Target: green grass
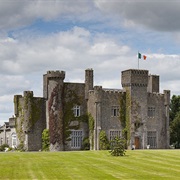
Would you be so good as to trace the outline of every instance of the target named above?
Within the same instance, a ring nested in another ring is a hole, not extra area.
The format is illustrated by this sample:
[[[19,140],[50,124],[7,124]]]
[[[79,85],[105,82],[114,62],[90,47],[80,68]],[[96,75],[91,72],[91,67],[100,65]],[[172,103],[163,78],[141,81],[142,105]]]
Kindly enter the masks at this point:
[[[176,179],[180,179],[180,150],[136,150],[132,151],[127,151],[126,156],[122,157],[112,157],[108,151],[84,151],[62,152],[16,152],[0,153],[0,179],[46,179],[44,180],[53,179],[58,179],[87,180],[96,179],[100,180],[111,179],[161,179],[169,179],[167,180]]]

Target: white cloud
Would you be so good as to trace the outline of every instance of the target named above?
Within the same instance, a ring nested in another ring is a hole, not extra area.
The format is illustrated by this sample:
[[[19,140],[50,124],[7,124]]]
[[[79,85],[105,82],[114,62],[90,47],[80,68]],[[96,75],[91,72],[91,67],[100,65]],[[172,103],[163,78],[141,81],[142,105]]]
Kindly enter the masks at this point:
[[[0,119],[9,113],[10,117],[13,113],[13,101],[7,98],[8,103],[4,103],[2,99],[7,93],[13,100],[13,95],[18,94],[22,94],[23,91],[28,90],[33,90],[36,96],[42,95],[42,74],[49,70],[66,70],[66,77],[65,81],[82,82],[84,81],[84,70],[87,68],[93,68],[95,75],[95,84],[108,88],[121,88],[120,81],[122,70],[133,68],[137,68],[137,55],[131,47],[127,45],[125,41],[120,41],[115,33],[110,35],[105,33],[92,32],[85,28],[75,26],[75,27],[69,30],[50,34],[44,36],[36,34],[29,37],[29,32],[19,33],[17,31],[15,38],[6,37],[0,38],[0,47],[2,50],[0,53],[1,64],[0,68],[1,76],[0,80],[1,84],[0,90],[1,115]],[[180,75],[179,66],[180,64],[179,55],[156,54],[151,53],[147,54],[147,61],[140,61],[140,68],[145,69],[149,69],[150,73],[159,74],[162,80],[163,86],[165,89],[169,89],[173,87],[177,87],[176,84],[178,81]],[[171,82],[171,86],[165,83],[167,80]],[[8,111],[12,108],[12,112]]]
[[[92,3],[91,3],[87,0],[82,1],[80,0],[73,1],[69,0],[63,0],[59,1],[55,0],[30,0],[32,1],[26,0],[1,0],[0,3],[0,29],[11,29],[25,26],[30,24],[34,21],[40,19],[47,21],[54,20],[55,20],[62,16],[66,16],[68,18],[74,18],[74,16],[82,14],[90,11]]]
[[[111,41],[106,41],[104,42],[100,42],[93,45],[90,50],[89,53],[95,55],[105,55],[103,56],[112,55],[120,55],[125,54],[130,51],[130,48],[127,46],[125,46],[119,47],[115,42]]]
[[[28,89],[30,88],[30,84],[28,80],[27,81],[24,77],[20,76],[16,76],[2,75],[0,77],[0,83],[1,81],[0,88],[0,95],[3,96],[9,94],[16,93],[22,91],[24,89]]]
[[[100,1],[102,0],[94,0],[96,7],[100,10],[106,13],[108,13],[112,15],[119,15],[119,19],[125,18],[123,20],[125,25],[128,26],[136,26],[136,27],[140,25],[143,26],[160,31],[179,31],[180,29],[180,25],[179,20],[180,12],[179,10],[180,6],[180,2],[177,0],[168,1],[166,0],[153,0],[149,1],[145,0],[134,0],[120,1],[114,0],[110,1],[106,0]]]

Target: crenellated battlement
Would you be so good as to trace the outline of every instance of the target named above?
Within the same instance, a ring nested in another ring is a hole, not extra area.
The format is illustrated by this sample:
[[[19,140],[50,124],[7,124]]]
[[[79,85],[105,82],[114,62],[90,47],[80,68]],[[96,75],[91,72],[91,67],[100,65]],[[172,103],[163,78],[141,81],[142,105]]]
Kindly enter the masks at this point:
[[[121,89],[103,89],[103,92],[111,94],[119,93],[117,94],[121,93],[124,93],[125,91]]]
[[[122,71],[121,81],[122,83],[123,88],[124,87],[134,86],[137,87],[147,87],[148,83],[148,70],[142,70],[132,69],[128,69],[130,70]]]
[[[97,91],[102,90],[102,86],[94,86],[94,90]]]
[[[29,96],[33,97],[33,91],[24,91],[23,93],[24,97],[31,97]]]
[[[152,92],[154,93],[148,93],[148,97],[164,97],[164,94],[160,93]]]
[[[122,89],[102,89],[101,86],[94,86],[97,87],[95,89],[95,90],[92,90],[89,91],[89,94],[95,94],[95,91],[96,90],[96,91],[101,90],[102,90],[103,93],[112,94],[119,94],[124,93],[126,92]]]
[[[64,80],[65,76],[65,71],[47,71],[47,78],[50,79],[60,79]]]

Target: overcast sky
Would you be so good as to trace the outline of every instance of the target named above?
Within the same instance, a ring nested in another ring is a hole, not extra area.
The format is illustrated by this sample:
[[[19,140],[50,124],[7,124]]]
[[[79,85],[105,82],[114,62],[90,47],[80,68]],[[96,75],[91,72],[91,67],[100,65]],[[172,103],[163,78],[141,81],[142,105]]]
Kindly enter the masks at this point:
[[[149,73],[160,75],[160,88],[162,93],[164,89],[171,90],[171,95],[175,94],[180,95],[180,52],[179,48],[180,44],[180,1],[178,0],[110,0],[0,0],[0,82],[0,124],[7,120],[14,114],[13,97],[18,94],[22,95],[24,91],[29,90],[34,91],[34,96],[42,97],[42,76],[49,70],[62,70],[66,71],[65,82],[84,82],[84,71],[88,68],[94,68],[94,73],[95,85],[101,85],[105,88],[117,88],[121,89],[121,71],[132,68],[138,69],[138,62],[137,55],[138,51],[147,56],[147,61],[139,60],[139,68],[149,70]]]

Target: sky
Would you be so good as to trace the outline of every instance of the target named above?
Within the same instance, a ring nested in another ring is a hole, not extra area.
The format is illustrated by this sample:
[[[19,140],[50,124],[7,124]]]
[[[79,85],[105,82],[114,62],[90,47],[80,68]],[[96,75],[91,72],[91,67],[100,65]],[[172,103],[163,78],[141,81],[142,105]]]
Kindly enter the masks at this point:
[[[160,75],[160,92],[163,93],[163,90],[171,90],[171,95],[180,95],[180,17],[180,0],[111,0],[28,0],[0,0],[0,99],[0,126],[14,115],[14,106],[13,101],[14,95],[23,95],[23,91],[33,91],[35,97],[43,97],[43,74],[50,70],[62,70],[66,72],[65,82],[84,82],[85,69],[90,68],[94,69],[94,85],[100,85],[104,88],[109,88],[122,89],[121,82],[121,71],[129,69],[148,69],[150,74]],[[138,68],[138,60],[137,56],[138,52],[147,56],[146,60],[140,59]]]

